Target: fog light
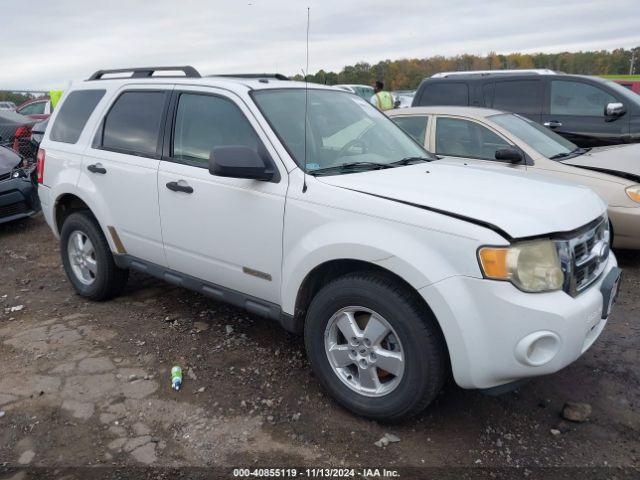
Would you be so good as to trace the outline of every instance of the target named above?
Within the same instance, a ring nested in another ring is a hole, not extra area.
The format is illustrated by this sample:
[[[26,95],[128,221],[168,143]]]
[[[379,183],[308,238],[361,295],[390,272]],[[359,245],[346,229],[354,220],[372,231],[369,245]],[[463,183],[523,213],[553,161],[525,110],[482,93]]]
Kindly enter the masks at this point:
[[[547,331],[540,331],[528,335],[522,339],[517,344],[514,352],[517,359],[520,363],[529,366],[541,366],[547,364],[556,356],[560,349],[561,343],[560,339],[557,334]]]

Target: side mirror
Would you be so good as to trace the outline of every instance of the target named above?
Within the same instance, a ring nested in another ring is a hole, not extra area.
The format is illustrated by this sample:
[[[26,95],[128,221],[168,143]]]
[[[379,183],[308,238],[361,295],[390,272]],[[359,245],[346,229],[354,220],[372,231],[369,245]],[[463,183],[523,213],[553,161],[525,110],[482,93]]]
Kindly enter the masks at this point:
[[[625,114],[626,110],[624,104],[619,102],[611,102],[613,103],[608,103],[605,107],[604,113],[606,117],[610,117],[617,118]]]
[[[522,163],[523,159],[523,155],[521,151],[517,149],[513,148],[505,148],[496,150],[495,155],[495,160],[507,162],[514,164]]]
[[[225,146],[215,148],[211,153],[209,159],[209,172],[213,175],[224,177],[252,179],[256,180],[267,181],[271,180],[274,176],[275,171],[273,166],[253,149],[243,146]]]

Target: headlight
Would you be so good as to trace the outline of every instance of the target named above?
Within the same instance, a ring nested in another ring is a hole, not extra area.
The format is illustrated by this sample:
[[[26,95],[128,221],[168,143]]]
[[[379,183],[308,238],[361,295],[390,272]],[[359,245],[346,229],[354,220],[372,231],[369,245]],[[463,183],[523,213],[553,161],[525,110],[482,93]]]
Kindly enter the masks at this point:
[[[28,174],[24,169],[20,168],[19,168],[12,171],[11,176],[12,179],[19,178],[27,178],[28,176]]]
[[[562,289],[564,282],[564,275],[555,243],[550,240],[536,240],[517,243],[509,247],[481,247],[478,253],[480,265],[485,277],[490,279],[510,281],[518,288],[527,292],[540,292],[553,291]]]
[[[625,191],[626,191],[627,195],[634,201],[640,203],[640,185],[632,185],[634,186],[627,187]]]

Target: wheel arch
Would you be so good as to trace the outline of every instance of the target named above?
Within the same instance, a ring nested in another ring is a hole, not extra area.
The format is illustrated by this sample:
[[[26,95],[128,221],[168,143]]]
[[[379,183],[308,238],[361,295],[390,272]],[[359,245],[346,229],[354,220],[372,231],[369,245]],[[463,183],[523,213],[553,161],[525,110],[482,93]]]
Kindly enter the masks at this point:
[[[308,309],[313,298],[322,287],[337,278],[351,273],[362,272],[371,272],[388,278],[400,284],[404,288],[411,293],[415,300],[428,314],[433,316],[442,336],[447,357],[450,360],[446,337],[435,313],[418,291],[418,289],[392,270],[368,261],[350,258],[327,260],[310,270],[301,283],[296,295],[293,318],[298,327],[298,331],[302,331]]]
[[[78,211],[88,211],[95,217],[89,206],[86,202],[76,195],[71,193],[64,193],[57,198],[54,205],[54,222],[58,235],[61,232],[63,223],[68,216]]]
[[[65,192],[56,197],[53,207],[53,219],[54,227],[58,236],[60,235],[63,223],[66,218],[73,213],[83,211],[91,215],[102,231],[112,251],[118,251],[112,237],[107,229],[105,224],[98,215],[98,210],[94,202],[76,193]]]

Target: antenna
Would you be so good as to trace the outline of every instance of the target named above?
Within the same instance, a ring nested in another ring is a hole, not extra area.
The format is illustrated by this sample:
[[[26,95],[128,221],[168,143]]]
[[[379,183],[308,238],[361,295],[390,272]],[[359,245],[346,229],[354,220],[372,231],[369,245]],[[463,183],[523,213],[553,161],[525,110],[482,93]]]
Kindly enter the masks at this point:
[[[303,187],[302,191],[304,194],[307,190],[306,176],[307,162],[307,131],[308,109],[308,77],[307,77],[309,69],[309,37],[310,15],[310,7],[307,7],[307,18],[306,41],[306,71],[304,72],[305,86],[305,102],[304,125],[304,158],[303,181]]]

